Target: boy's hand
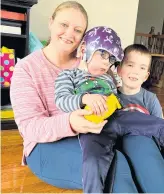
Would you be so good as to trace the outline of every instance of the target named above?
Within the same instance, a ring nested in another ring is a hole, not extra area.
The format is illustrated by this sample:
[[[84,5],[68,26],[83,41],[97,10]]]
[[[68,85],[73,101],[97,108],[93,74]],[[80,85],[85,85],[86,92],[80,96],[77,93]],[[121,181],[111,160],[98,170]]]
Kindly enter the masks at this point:
[[[102,95],[96,94],[87,94],[83,95],[82,99],[82,103],[89,106],[89,108],[90,106],[94,114],[98,115],[102,115],[104,112],[108,110],[108,108],[106,104],[107,97]]]

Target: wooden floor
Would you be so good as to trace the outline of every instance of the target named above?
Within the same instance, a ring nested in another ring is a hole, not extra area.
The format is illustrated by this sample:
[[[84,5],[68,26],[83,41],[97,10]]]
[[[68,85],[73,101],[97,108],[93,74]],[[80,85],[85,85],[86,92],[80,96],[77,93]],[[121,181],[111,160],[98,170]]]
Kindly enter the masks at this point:
[[[2,187],[1,189],[2,193],[82,193],[82,191],[78,190],[70,190],[60,189],[47,184],[38,179],[28,168],[27,166],[21,166],[22,148],[22,139],[19,134],[17,130],[5,130],[1,132],[1,146],[2,144],[1,159],[1,183]],[[159,99],[164,111],[164,88],[162,89],[154,88],[156,89],[152,89],[157,95]]]
[[[2,147],[1,156],[1,178],[2,192],[5,193],[58,193],[79,193],[83,191],[71,190],[66,190],[57,188],[47,184],[43,182],[34,175],[32,173],[27,166],[21,166],[22,148],[22,139],[19,134],[17,130],[3,130],[1,133],[1,143]]]

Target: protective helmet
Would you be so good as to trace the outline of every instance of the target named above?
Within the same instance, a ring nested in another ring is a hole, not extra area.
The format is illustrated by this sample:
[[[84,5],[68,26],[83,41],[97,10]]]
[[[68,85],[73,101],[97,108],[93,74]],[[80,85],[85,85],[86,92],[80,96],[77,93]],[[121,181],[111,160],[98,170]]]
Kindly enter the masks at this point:
[[[84,42],[86,47],[85,50],[85,59],[88,64],[90,61],[95,51],[99,50],[100,49],[105,50],[115,57],[117,61],[121,61],[123,58],[123,50],[121,46],[121,42],[120,39],[114,30],[108,27],[104,26],[97,26],[99,27],[95,27],[86,32],[85,37],[84,35],[83,42]]]

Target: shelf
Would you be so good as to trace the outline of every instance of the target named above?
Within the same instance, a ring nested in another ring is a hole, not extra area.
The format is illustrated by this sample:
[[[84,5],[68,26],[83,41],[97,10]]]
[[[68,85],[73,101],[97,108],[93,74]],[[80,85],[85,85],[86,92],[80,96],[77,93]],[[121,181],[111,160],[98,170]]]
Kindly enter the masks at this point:
[[[4,123],[12,123],[14,120],[14,118],[10,118],[12,119],[1,119],[1,122]]]
[[[30,17],[30,8],[39,1],[37,0],[2,0],[1,3],[1,10],[4,10],[17,13],[24,14],[25,18],[26,21],[19,20],[22,18],[18,18],[18,20],[14,19],[14,17],[11,17],[11,19],[5,18],[0,18],[2,22],[1,23],[2,25],[18,27],[21,28],[21,34],[13,34],[12,31],[6,31],[10,33],[6,33],[2,32],[1,35],[1,46],[4,46],[8,48],[16,50],[15,51],[15,57],[18,58],[23,58],[29,54],[29,29],[30,21],[29,23]],[[8,87],[1,87],[1,107],[6,105],[11,104],[10,93],[10,86]],[[13,117],[13,119],[2,119],[1,122],[1,130],[6,129],[4,130],[11,129],[16,129],[18,128],[15,122]]]
[[[23,9],[21,8],[27,8],[31,7],[35,4],[37,4],[38,0],[32,1],[34,2],[24,1],[17,0],[13,1],[15,0],[11,0],[7,2],[5,1],[7,0],[2,0],[1,4],[2,4],[6,6],[11,6],[19,8]]]
[[[158,54],[152,53],[151,56],[154,57],[163,57],[164,59],[164,54]]]
[[[22,38],[24,39],[28,36],[24,35],[13,34],[7,33],[1,33],[1,36],[9,37],[14,38],[14,37],[17,38]]]
[[[14,120],[15,119],[2,119],[1,122],[1,130],[5,130],[14,129],[18,129],[18,128]]]
[[[11,88],[9,87],[1,87],[1,90],[9,90]]]

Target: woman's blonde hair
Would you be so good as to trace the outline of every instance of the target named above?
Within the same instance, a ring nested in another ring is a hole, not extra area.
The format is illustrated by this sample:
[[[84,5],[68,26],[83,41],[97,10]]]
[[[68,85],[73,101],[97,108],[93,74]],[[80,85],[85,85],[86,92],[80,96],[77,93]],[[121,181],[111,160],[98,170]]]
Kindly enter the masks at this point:
[[[64,9],[69,8],[73,8],[80,11],[82,13],[86,20],[86,27],[85,31],[87,30],[88,24],[88,16],[86,11],[83,6],[79,3],[75,1],[67,1],[62,3],[55,9],[55,10],[53,14],[52,15],[52,19],[54,20],[58,12]],[[47,43],[47,46],[50,42],[50,38]]]

